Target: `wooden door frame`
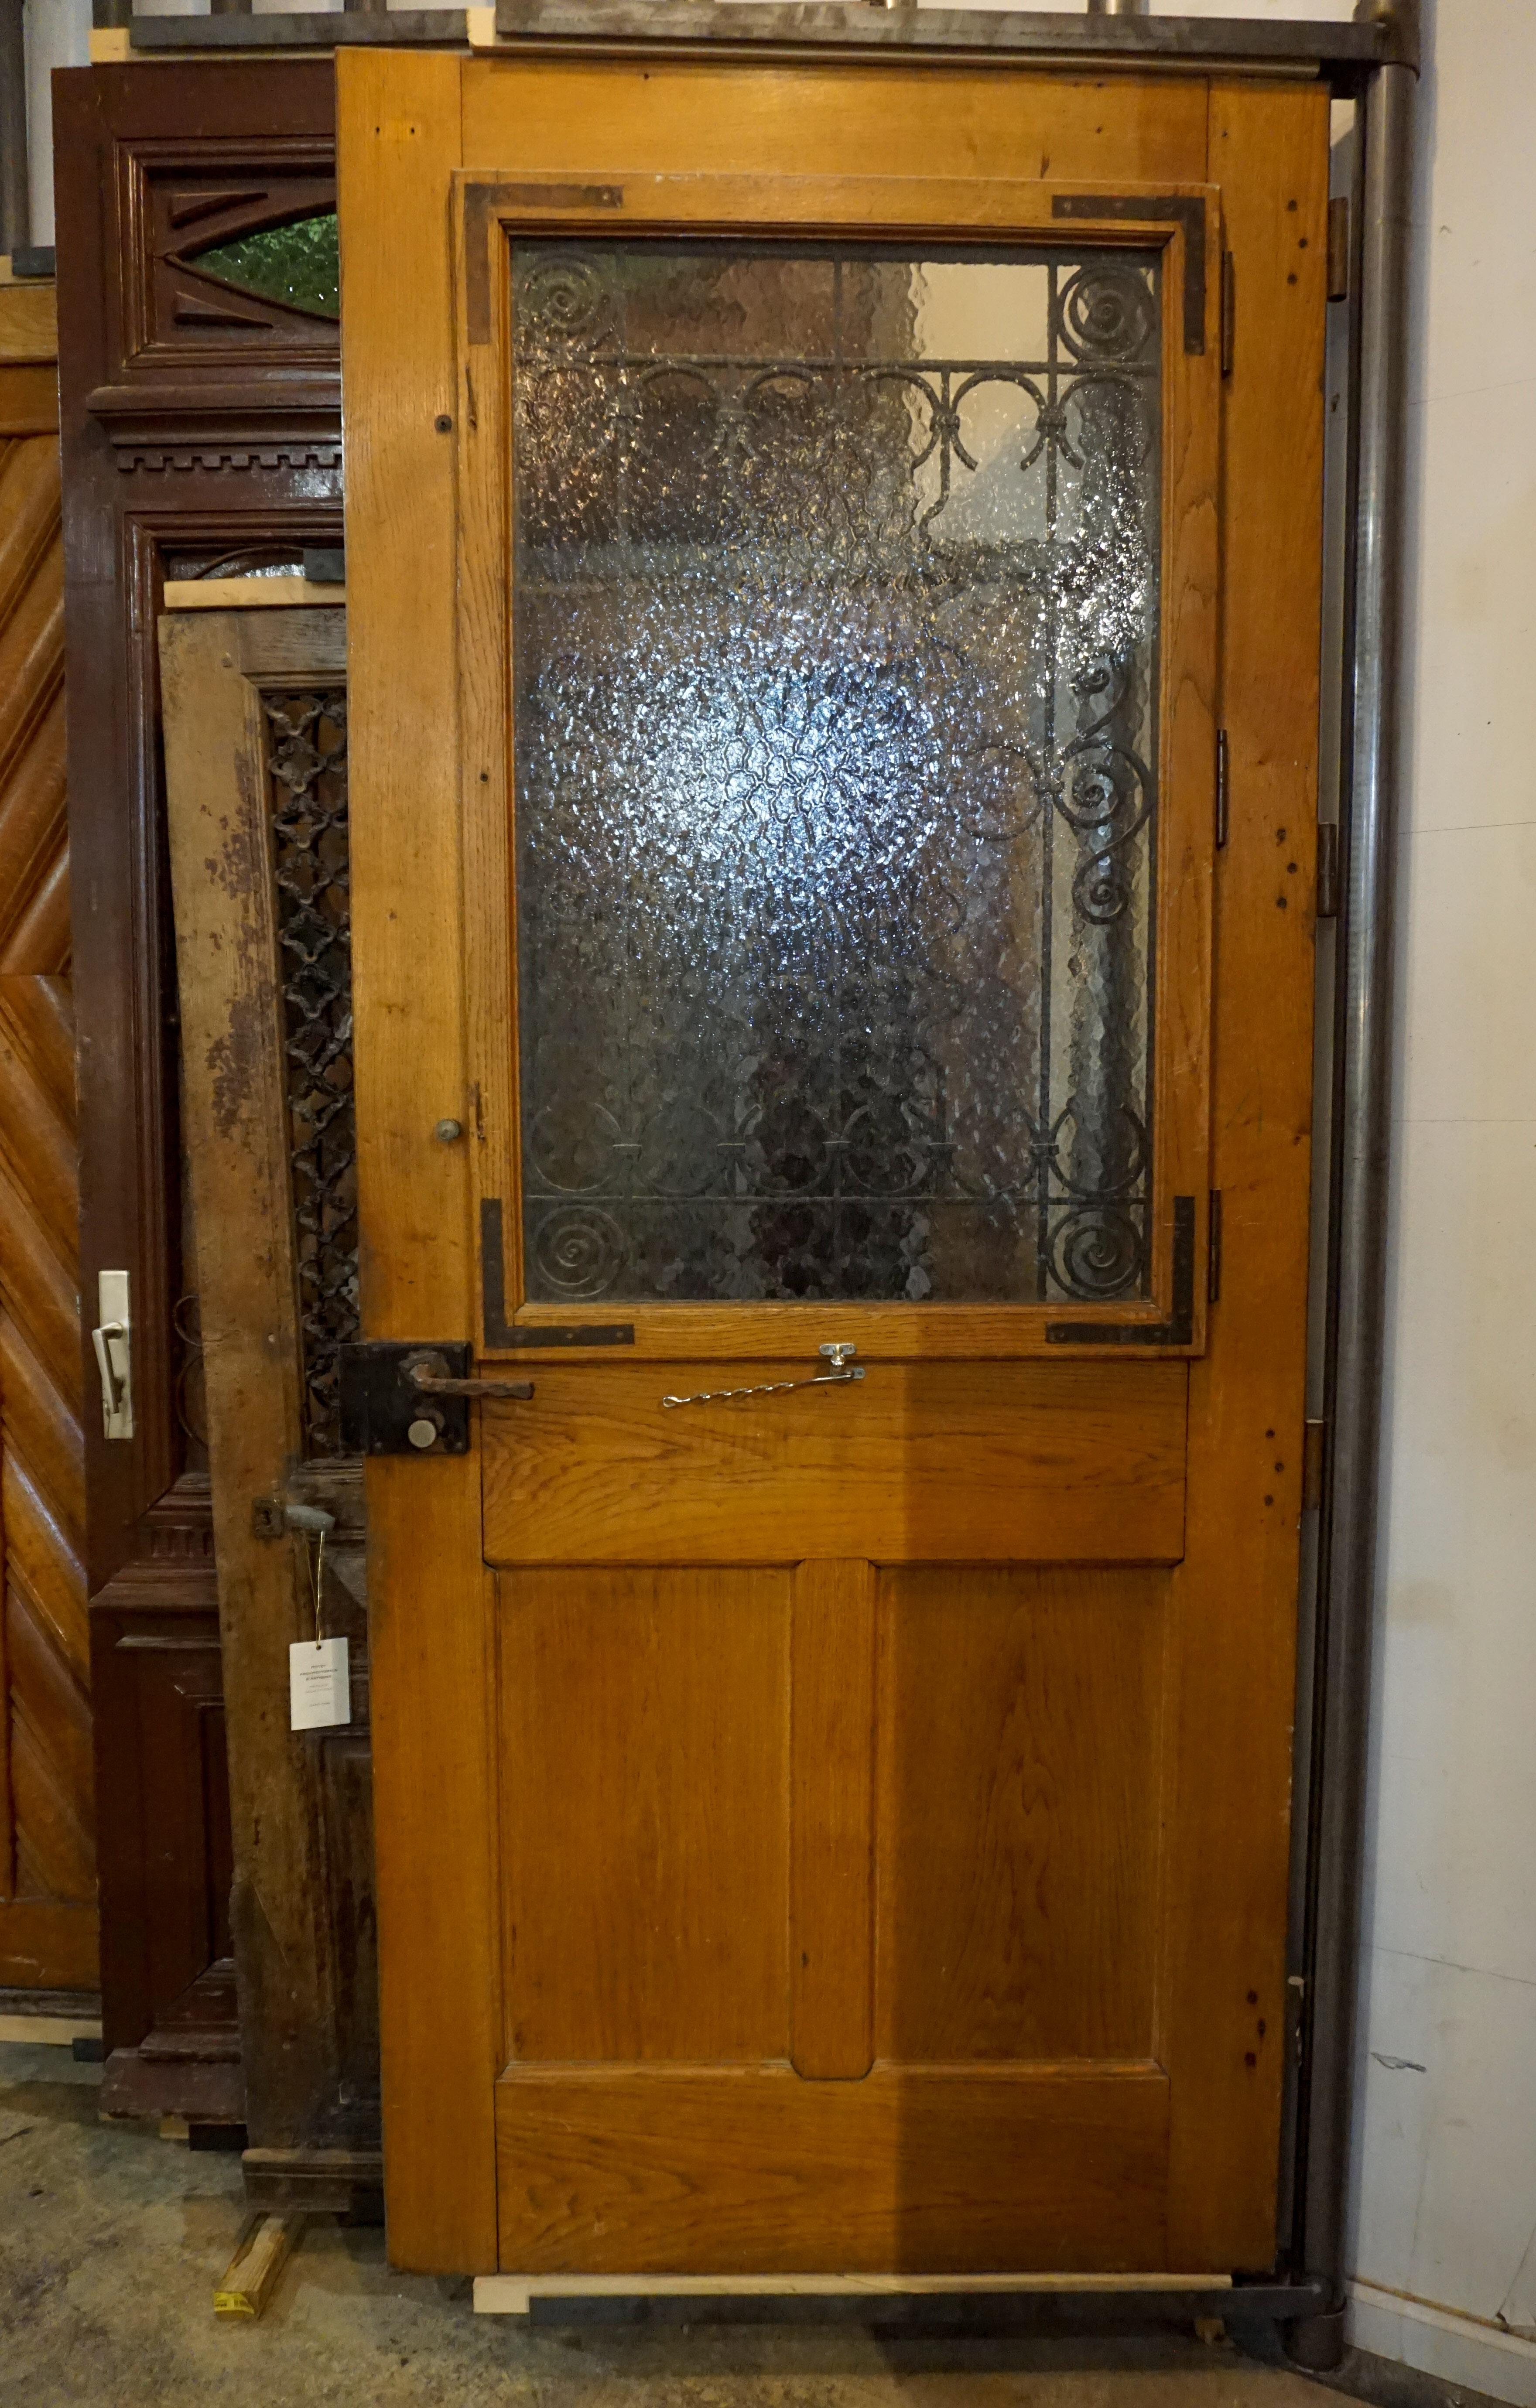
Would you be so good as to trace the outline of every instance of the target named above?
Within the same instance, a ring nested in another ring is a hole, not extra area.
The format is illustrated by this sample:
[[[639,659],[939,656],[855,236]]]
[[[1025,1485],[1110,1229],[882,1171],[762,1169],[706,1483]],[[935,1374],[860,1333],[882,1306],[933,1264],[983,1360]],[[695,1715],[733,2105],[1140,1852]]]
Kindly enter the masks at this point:
[[[1193,1362],[1187,1553],[1173,1586],[1189,1673],[1173,1718],[1199,1740],[1199,1794],[1170,1799],[1162,2062],[1208,2070],[1182,2117],[1176,2078],[1167,2262],[1190,2269],[1273,2262],[1285,2016],[1286,1843],[1304,1362],[1319,568],[1306,543],[1275,549],[1271,523],[1252,508],[1224,512],[1225,641],[1223,700],[1234,810],[1216,889],[1216,934],[1238,956],[1216,1007],[1211,1184],[1226,1194],[1223,1288],[1204,1356]],[[492,61],[411,58],[409,108],[392,90],[388,58],[350,54],[340,71],[343,220],[370,229],[345,255],[354,772],[353,840],[363,1214],[388,1186],[392,1244],[367,1252],[366,1334],[396,1340],[472,1333],[476,1297],[471,1193],[464,1148],[433,1143],[432,1125],[466,1093],[466,996],[459,980],[423,978],[423,964],[457,957],[461,910],[457,782],[451,747],[420,745],[454,690],[465,602],[455,580],[456,419],[467,404],[453,374],[452,268],[444,196],[458,167],[495,172],[505,160],[464,154],[483,120]],[[384,2002],[384,2069],[392,2244],[402,2263],[464,2271],[495,2264],[491,2086],[499,2069],[494,1909],[495,1819],[488,1726],[493,1621],[481,1558],[479,1469],[473,1454],[423,1467],[396,1460],[370,1465]],[[1321,343],[1326,294],[1327,93],[1214,74],[1201,93],[1201,160],[1217,159],[1227,232],[1248,316],[1225,389],[1225,471],[1256,495],[1267,466],[1287,517],[1322,530]],[[452,2000],[431,1997],[391,1955],[390,1902],[411,1897],[414,1943],[456,1967]],[[390,1585],[392,1562],[443,1565],[429,1624]],[[1247,1237],[1275,1197],[1287,1236],[1262,1270]],[[1217,2023],[1194,2010],[1215,1957],[1229,2001]],[[1277,1811],[1241,1829],[1224,1801],[1263,1794]],[[1308,997],[1305,1023],[1277,1035],[1275,996]],[[1311,231],[1306,248],[1286,240],[1282,185]],[[428,1733],[463,1729],[464,1749],[445,1767]],[[1224,1901],[1216,1918],[1181,1912],[1204,1893]],[[1167,85],[1147,85],[1188,108],[1189,79]],[[1249,1067],[1267,1060],[1261,1099]]]
[[[1149,1296],[1137,1301],[1012,1303],[988,1306],[891,1302],[840,1307],[839,1325],[867,1360],[959,1357],[1124,1356],[1139,1343],[1196,1354],[1204,1348],[1209,1228],[1210,923],[1215,843],[1216,509],[1222,286],[1206,264],[1221,257],[1220,203],[1213,188],[1183,181],[1106,196],[1065,180],[839,175],[782,180],[762,174],[627,175],[621,185],[573,191],[567,179],[531,175],[507,186],[470,167],[452,179],[461,505],[458,537],[460,589],[477,599],[461,624],[459,679],[467,945],[467,1078],[478,1140],[470,1154],[481,1297],[476,1344],[487,1359],[553,1342],[581,1357],[582,1328],[621,1321],[635,1355],[672,1361],[811,1356],[827,1322],[825,1304],[592,1304],[585,1309],[525,1300],[516,1057],[515,970],[508,951],[514,818],[510,587],[489,565],[511,521],[511,442],[504,367],[511,335],[507,246],[520,235],[920,242],[940,225],[941,241],[1008,245],[1026,238],[1141,251],[1163,265],[1160,404],[1164,422],[1159,555],[1158,835],[1154,951]]]

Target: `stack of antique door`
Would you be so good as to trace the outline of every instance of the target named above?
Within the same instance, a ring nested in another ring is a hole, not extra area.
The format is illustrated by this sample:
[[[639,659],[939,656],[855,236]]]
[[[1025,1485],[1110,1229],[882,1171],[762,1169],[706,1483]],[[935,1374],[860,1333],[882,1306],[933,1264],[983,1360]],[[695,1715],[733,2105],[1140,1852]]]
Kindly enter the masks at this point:
[[[88,69],[59,83],[61,345],[68,613],[81,1113],[81,1295],[125,1269],[133,1295],[133,1435],[84,1414],[99,1781],[115,1801],[103,1864],[103,1983],[116,2103],[245,2122],[257,2196],[355,2210],[386,2186],[397,2263],[518,2277],[1225,2280],[1277,2263],[1308,1226],[1328,107],[1318,77],[925,55],[867,30],[724,50],[708,10],[694,41],[647,57],[574,34],[487,55],[360,50],[328,61]],[[319,1635],[349,1641],[347,1720],[290,1731],[288,1650]],[[349,449],[344,589],[339,379],[344,338]]]

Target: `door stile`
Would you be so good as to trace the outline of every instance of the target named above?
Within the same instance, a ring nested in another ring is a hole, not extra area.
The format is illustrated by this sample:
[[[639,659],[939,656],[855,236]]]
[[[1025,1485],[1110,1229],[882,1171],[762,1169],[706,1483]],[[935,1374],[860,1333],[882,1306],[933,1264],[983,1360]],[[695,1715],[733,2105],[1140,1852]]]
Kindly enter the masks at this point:
[[[456,1338],[474,1326],[475,1284],[466,1147],[434,1136],[440,1117],[464,1117],[466,1089],[458,780],[451,719],[457,644],[452,419],[455,407],[448,212],[421,203],[423,188],[444,192],[460,157],[460,61],[446,54],[413,54],[404,108],[397,59],[345,54],[337,62],[344,304],[343,385],[360,402],[347,416],[352,864],[362,1301],[368,1339]],[[498,2068],[499,2016],[490,1578],[481,1566],[478,1451],[423,1467],[396,1458],[367,1463],[386,2187],[392,2257],[426,2272],[494,2271],[496,2261],[492,2086]]]
[[[1212,88],[1211,173],[1221,188],[1240,312],[1225,403],[1222,713],[1230,756],[1231,818],[1217,878],[1213,1185],[1223,1193],[1224,1266],[1206,1358],[1191,1365],[1186,1554],[1171,1583],[1183,1691],[1170,1701],[1170,1761],[1183,1770],[1170,1801],[1162,2023],[1172,2097],[1169,2245],[1174,2264],[1258,2270],[1272,2265],[1286,2014],[1285,1958],[1309,1229],[1314,868],[1317,772],[1328,94],[1234,83]]]
[[[509,1305],[523,1293],[521,1168],[518,1142],[518,985],[516,977],[512,771],[514,755],[510,505],[514,473],[510,376],[510,301],[505,236],[493,212],[465,204],[473,190],[461,174],[454,181],[452,209],[457,386],[455,452],[459,490],[454,527],[462,633],[458,648],[458,745],[464,853],[467,1152],[480,1276],[468,1335],[490,1352],[495,1327],[493,1298],[498,1285]],[[487,1235],[501,1249],[498,1266],[485,1261]]]
[[[792,2064],[804,2078],[857,2080],[868,2072],[873,2059],[875,1780],[878,1631],[876,1571],[869,1561],[804,1561],[796,1569],[792,1601],[790,1955]]]

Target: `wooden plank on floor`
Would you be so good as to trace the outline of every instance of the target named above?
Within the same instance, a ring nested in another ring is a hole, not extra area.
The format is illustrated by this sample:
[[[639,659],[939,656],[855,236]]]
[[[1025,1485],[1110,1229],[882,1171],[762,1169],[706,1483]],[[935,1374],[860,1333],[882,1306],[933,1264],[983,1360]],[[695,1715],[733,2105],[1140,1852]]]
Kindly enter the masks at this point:
[[[263,2214],[241,2242],[214,2296],[215,2315],[234,2319],[259,2318],[268,2302],[284,2266],[303,2234],[306,2218],[302,2213]]]
[[[1141,2293],[1221,2292],[1233,2287],[1230,2275],[1155,2272],[1150,2274],[961,2274],[928,2277],[906,2274],[804,2274],[797,2276],[596,2275],[552,2276],[493,2275],[475,2278],[473,2302],[476,2315],[528,2315],[534,2300],[679,2297],[753,2298],[955,2297],[1063,2294],[1084,2296]]]

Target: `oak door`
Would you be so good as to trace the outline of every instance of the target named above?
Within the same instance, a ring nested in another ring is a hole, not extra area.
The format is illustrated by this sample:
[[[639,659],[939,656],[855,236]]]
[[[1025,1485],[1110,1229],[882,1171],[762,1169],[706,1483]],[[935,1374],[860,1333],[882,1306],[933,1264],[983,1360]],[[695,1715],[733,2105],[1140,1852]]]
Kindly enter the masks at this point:
[[[386,2157],[393,2255],[409,2266],[561,2273],[1229,2272],[1274,2258],[1308,1203],[1327,105],[1302,86],[845,62],[582,56],[339,59],[362,1303],[369,1341],[469,1347],[482,1381],[461,1441],[442,1403],[368,1468]]]

